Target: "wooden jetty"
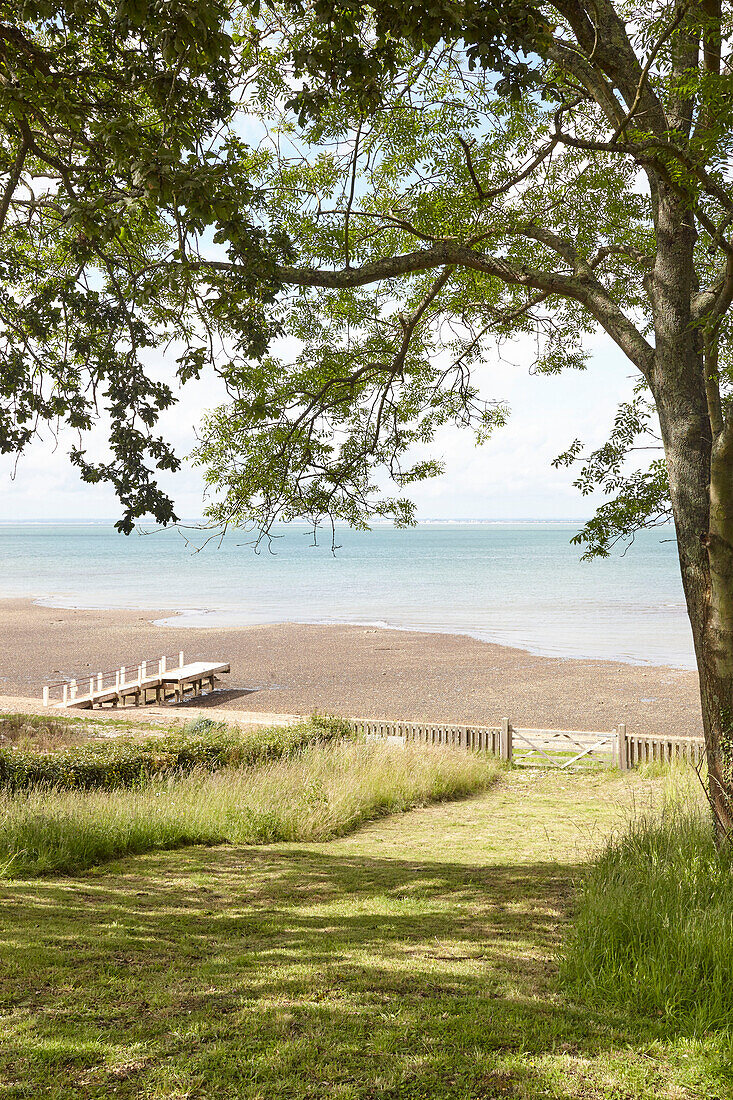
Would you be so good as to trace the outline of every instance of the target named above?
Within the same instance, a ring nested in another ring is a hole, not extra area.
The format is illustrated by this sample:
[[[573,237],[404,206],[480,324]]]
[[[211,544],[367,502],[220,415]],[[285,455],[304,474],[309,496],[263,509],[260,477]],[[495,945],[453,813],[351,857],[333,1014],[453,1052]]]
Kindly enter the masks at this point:
[[[156,662],[143,661],[131,668],[122,667],[111,672],[100,672],[88,679],[68,679],[52,686],[61,694],[61,698],[52,702],[50,696],[51,687],[43,688],[43,704],[66,709],[90,709],[96,706],[140,706],[153,702],[158,703],[181,702],[187,697],[197,697],[214,688],[218,675],[230,672],[230,664],[225,662],[199,662],[185,664],[182,650],[177,656],[177,665],[168,668],[169,657],[163,656]]]

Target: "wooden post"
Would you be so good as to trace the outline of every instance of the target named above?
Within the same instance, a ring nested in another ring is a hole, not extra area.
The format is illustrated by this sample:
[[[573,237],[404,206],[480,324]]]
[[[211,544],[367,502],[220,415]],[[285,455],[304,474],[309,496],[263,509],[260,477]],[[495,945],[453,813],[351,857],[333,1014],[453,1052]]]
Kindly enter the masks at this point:
[[[141,685],[144,677],[145,668],[145,664],[146,663],[142,662],[138,669],[138,685]]]
[[[179,654],[179,667],[183,667],[184,663],[184,651],[180,651]]]
[[[629,770],[626,730],[626,723],[620,723],[617,727],[617,743],[618,765],[620,770]]]
[[[93,677],[90,677],[89,684],[89,693],[90,697],[93,694],[94,690],[94,681]]]
[[[118,692],[120,688],[120,670],[116,670],[115,677],[115,688]]]
[[[49,704],[49,690],[48,686],[43,686],[43,704],[46,708]]]
[[[124,686],[126,679],[126,667],[122,666],[120,670],[120,680],[122,685]]]
[[[64,684],[63,687],[63,704],[66,705],[68,700],[68,685]]]
[[[143,661],[140,666],[140,680],[144,679],[146,678],[147,662]]]
[[[100,671],[97,676],[97,690],[101,692],[103,688],[103,675]]]
[[[77,695],[77,683],[76,679],[72,679],[70,683],[70,695],[71,699],[75,699]]]
[[[500,745],[500,758],[508,762],[512,761],[512,730],[508,718],[502,718],[501,722]]]
[[[160,673],[163,674],[166,672],[166,655],[162,655],[160,662]]]

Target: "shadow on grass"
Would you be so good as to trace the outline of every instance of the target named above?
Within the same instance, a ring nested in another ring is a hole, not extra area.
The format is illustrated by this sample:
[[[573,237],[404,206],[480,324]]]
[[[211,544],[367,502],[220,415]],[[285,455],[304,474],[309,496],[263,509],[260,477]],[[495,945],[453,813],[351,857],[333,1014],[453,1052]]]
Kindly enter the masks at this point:
[[[585,1059],[628,1045],[650,1044],[660,1035],[655,1023],[634,1021],[632,1036],[622,1014],[594,1014],[561,1001],[554,990],[554,957],[569,887],[579,868],[568,863],[478,867],[457,863],[361,858],[295,846],[272,848],[215,848],[151,854],[73,879],[10,884],[4,891],[2,1007],[7,1021],[0,1096],[153,1096],[418,1098],[569,1097],[607,1094],[577,1091],[571,1074],[548,1075],[535,1063],[547,1054]]]

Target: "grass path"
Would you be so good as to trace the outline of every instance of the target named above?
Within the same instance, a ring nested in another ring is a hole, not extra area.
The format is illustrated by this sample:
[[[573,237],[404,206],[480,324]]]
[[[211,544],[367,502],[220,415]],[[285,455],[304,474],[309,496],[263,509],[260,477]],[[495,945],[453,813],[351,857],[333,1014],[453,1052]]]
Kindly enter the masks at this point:
[[[341,840],[317,844],[182,849],[123,860],[74,878],[12,883],[2,889],[0,1097],[248,1098],[358,1098],[362,1100],[493,1100],[498,1097],[624,1100],[699,1097],[717,1100],[732,1095],[730,1060],[714,1035],[699,1043],[661,1033],[659,1023],[594,1012],[566,1002],[556,989],[554,956],[565,925],[570,892],[590,846],[602,839],[619,815],[619,805],[647,798],[651,783],[601,772],[590,776],[530,775],[514,771],[486,795],[385,819]]]

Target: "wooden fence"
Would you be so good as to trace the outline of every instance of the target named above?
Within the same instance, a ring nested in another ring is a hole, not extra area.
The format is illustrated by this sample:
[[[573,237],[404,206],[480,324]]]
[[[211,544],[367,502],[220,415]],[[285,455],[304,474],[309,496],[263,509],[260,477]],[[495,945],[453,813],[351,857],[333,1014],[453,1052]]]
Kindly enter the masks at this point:
[[[704,755],[703,738],[692,736],[637,735],[628,733],[624,722],[609,731],[583,731],[516,728],[505,717],[497,727],[358,719],[348,721],[354,731],[378,738],[399,737],[405,742],[488,751],[508,761],[525,766],[542,766],[564,769],[595,764],[615,765],[626,771],[640,763],[681,758],[693,764],[698,764]]]
[[[700,737],[670,735],[641,736],[627,733],[625,723],[618,726],[618,745],[617,758],[619,767],[623,770],[631,768],[638,764],[653,761],[671,761],[676,758],[681,758],[694,765],[698,765],[705,755],[704,740]]]
[[[348,719],[350,726],[356,732],[379,738],[398,737],[410,742],[487,751],[497,755],[501,755],[500,737],[501,731],[499,727],[492,727],[405,722],[395,722],[376,720]]]

